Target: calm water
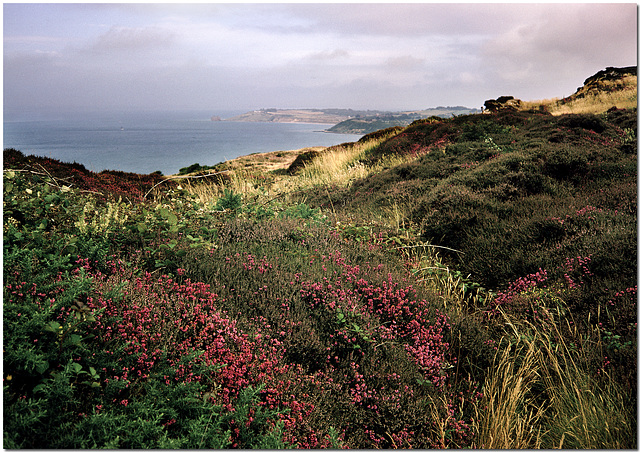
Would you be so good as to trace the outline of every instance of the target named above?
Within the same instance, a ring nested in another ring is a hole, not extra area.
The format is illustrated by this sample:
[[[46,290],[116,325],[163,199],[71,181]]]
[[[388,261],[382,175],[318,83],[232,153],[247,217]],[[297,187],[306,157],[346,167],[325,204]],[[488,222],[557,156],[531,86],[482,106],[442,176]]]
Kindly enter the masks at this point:
[[[105,169],[135,172],[144,174],[159,170],[168,175],[177,173],[180,168],[196,163],[203,165],[211,165],[251,153],[290,150],[313,146],[327,146],[358,140],[362,135],[319,133],[331,126],[323,124],[300,124],[211,121],[210,117],[214,114],[226,118],[243,112],[180,112],[176,113],[101,113],[67,116],[60,118],[4,117],[3,148],[15,148],[28,155],[48,156],[66,162],[79,162],[88,169],[97,172]]]

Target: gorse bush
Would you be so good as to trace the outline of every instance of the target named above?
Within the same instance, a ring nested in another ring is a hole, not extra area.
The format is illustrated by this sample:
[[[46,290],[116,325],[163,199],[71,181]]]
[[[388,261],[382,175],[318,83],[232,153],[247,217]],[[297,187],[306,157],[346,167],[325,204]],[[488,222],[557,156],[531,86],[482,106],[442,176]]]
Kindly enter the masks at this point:
[[[314,155],[292,174],[225,170],[224,177],[174,181],[117,172],[94,174],[82,167],[5,150],[3,240],[4,448],[524,448],[637,448],[635,408],[637,397],[637,206],[635,112],[614,111],[601,115],[551,116],[538,111],[462,116],[444,120],[422,121]]]

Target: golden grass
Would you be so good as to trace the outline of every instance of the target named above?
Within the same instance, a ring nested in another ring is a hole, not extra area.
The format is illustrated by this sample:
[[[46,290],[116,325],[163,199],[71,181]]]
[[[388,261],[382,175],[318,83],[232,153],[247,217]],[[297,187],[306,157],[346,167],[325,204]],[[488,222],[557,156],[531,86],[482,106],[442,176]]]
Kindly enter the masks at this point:
[[[367,165],[362,162],[370,151],[388,137],[371,140],[348,147],[336,147],[329,151],[324,152],[303,169],[297,177],[293,178],[297,189],[306,189],[321,186],[333,185],[348,186],[356,180],[379,172],[383,169],[403,163],[414,159],[416,157],[396,156],[389,156],[372,165]]]
[[[535,342],[518,336],[512,344],[502,344],[502,352],[497,355],[483,388],[484,397],[479,405],[475,407],[477,423],[476,442],[475,447],[491,449],[527,449],[540,448],[542,444],[542,423],[547,409],[544,404],[538,401],[533,387],[541,382],[540,367],[540,351]]]
[[[546,330],[503,314],[503,323],[512,328],[512,333],[503,339],[493,365],[489,372],[483,389],[484,397],[475,408],[476,420],[476,438],[474,446],[478,448],[503,449],[537,448],[550,449],[560,448],[583,449],[627,449],[637,447],[636,434],[635,407],[629,407],[621,387],[605,373],[599,376],[590,372],[580,362],[585,350],[603,347],[595,330],[588,338],[577,337],[580,347],[567,344],[555,325],[549,325]]]
[[[222,169],[239,171],[243,170],[252,171],[272,172],[279,170],[285,170],[291,165],[298,155],[312,150],[321,151],[326,148],[319,146],[317,147],[309,147],[296,150],[278,151],[263,153],[256,153],[239,157],[225,162],[219,167]]]
[[[550,447],[586,449],[621,449],[634,448],[638,445],[633,439],[636,433],[635,409],[626,402],[623,389],[603,370],[599,378],[583,369],[560,335],[552,340],[548,334],[538,345],[541,351],[548,359],[541,369],[542,380],[550,398],[550,410],[545,441]],[[597,347],[602,344],[590,344]]]
[[[185,178],[180,181],[181,188],[195,197],[198,202],[204,205],[213,204],[223,195],[225,188],[234,191],[232,192],[242,194],[244,199],[254,191],[244,170],[223,170],[222,172],[225,176],[224,182],[218,183],[211,183],[203,182],[198,179],[193,179]]]
[[[296,191],[319,187],[325,189],[330,186],[348,186],[356,180],[378,172],[386,168],[414,159],[415,157],[390,156],[371,166],[365,165],[362,161],[368,152],[389,136],[362,142],[355,143],[351,146],[336,146],[327,150],[321,147],[300,149],[293,151],[283,151],[245,156],[226,162],[218,167],[218,171],[224,173],[224,178],[217,183],[204,183],[200,180],[191,181],[187,178],[181,182],[182,187],[197,198],[203,204],[214,202],[228,189],[243,195],[243,199],[260,199],[264,201]],[[298,155],[309,150],[317,150],[324,151],[297,174],[291,175],[284,174],[283,170],[289,167]]]
[[[557,98],[533,101],[523,101],[521,105],[521,109],[526,110],[534,110],[543,109],[554,115],[587,113],[598,114],[602,113],[614,106],[621,109],[628,109],[637,107],[637,76],[626,76],[619,80],[599,82],[598,90],[586,94],[584,97],[578,98],[571,96],[565,99]]]

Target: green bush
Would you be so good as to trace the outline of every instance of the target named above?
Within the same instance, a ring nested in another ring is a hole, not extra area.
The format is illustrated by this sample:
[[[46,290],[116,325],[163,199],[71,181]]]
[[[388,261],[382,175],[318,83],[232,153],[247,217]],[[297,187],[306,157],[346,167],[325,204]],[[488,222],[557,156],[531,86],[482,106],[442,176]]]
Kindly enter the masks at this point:
[[[279,215],[284,218],[296,218],[314,220],[318,220],[320,217],[320,213],[319,209],[315,209],[311,208],[305,204],[301,203],[288,208]]]
[[[545,172],[556,179],[565,180],[570,180],[576,177],[584,177],[588,166],[588,160],[583,150],[577,148],[572,146],[557,147],[549,154],[544,166]]]
[[[488,135],[506,133],[511,130],[498,124],[494,121],[490,119],[485,120],[471,121],[465,122],[462,126],[462,133],[460,137],[460,141],[483,141]]]
[[[200,165],[199,163],[195,163],[187,167],[184,167],[179,169],[179,174],[181,175],[185,175],[197,172],[201,172],[212,169],[215,169],[215,166]]]
[[[225,189],[222,197],[218,199],[215,206],[215,210],[222,211],[228,210],[235,211],[239,211],[242,207],[242,194],[236,194],[231,190]]]
[[[597,133],[601,133],[605,130],[606,126],[605,122],[598,116],[591,114],[568,114],[560,117],[557,124],[562,127],[573,128],[579,128],[593,131]]]

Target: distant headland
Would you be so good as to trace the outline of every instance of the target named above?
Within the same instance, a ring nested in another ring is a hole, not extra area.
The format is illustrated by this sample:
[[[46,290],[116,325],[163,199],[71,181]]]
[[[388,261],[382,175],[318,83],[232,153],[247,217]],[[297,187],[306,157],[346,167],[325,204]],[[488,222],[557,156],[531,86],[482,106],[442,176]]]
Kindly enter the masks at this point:
[[[340,133],[365,134],[383,128],[395,126],[405,126],[416,120],[436,116],[444,118],[463,114],[478,113],[478,109],[459,106],[453,107],[439,107],[422,110],[406,111],[399,112],[371,110],[335,109],[280,109],[272,108],[256,110],[226,119],[224,121],[255,122],[306,123],[333,125],[326,132]]]

